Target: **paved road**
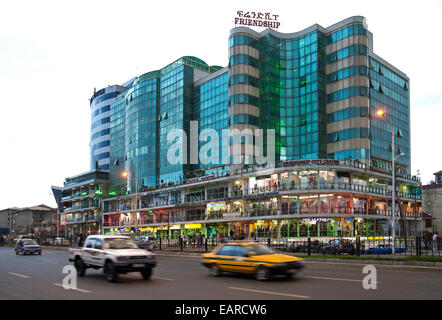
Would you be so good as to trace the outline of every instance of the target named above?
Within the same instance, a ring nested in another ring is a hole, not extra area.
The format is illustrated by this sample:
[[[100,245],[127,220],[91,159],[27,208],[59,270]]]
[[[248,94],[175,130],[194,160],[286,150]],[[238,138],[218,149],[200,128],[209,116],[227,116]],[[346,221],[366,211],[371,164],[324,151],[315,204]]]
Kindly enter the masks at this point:
[[[363,290],[362,281],[366,275],[362,273],[363,265],[354,265],[334,263],[308,262],[305,269],[293,280],[280,278],[265,282],[259,282],[248,276],[234,275],[224,275],[220,277],[209,276],[207,269],[201,265],[198,258],[186,256],[158,256],[158,265],[151,280],[145,282],[137,272],[120,276],[120,283],[110,283],[105,280],[101,270],[88,269],[86,277],[78,279],[77,290],[65,290],[61,285],[65,274],[62,273],[63,266],[72,264],[67,261],[67,251],[44,250],[42,255],[24,256],[16,256],[13,248],[0,248],[0,299],[169,299],[190,300],[223,299],[234,300],[245,299],[249,300],[290,299],[300,300],[323,299],[442,299],[442,273],[430,269],[414,270],[396,267],[392,268],[382,267],[377,268],[377,290]]]

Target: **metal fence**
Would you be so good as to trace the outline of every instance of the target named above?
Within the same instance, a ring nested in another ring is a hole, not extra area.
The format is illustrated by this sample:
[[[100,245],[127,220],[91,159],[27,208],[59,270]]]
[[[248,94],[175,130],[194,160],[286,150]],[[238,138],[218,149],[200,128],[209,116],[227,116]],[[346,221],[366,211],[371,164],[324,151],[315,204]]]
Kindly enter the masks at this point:
[[[290,253],[300,255],[346,255],[384,257],[393,255],[392,237],[384,237],[366,238],[336,238],[316,239],[312,238],[300,239],[282,239],[262,238],[250,240],[268,245],[276,251],[282,253]],[[395,252],[394,256],[429,256],[442,257],[442,246],[439,240],[436,242],[418,237],[405,239],[401,238],[395,239]],[[206,239],[206,238],[187,240],[177,239],[160,239],[157,239],[155,250],[160,251],[202,252],[210,252],[220,244],[231,240],[225,239]]]

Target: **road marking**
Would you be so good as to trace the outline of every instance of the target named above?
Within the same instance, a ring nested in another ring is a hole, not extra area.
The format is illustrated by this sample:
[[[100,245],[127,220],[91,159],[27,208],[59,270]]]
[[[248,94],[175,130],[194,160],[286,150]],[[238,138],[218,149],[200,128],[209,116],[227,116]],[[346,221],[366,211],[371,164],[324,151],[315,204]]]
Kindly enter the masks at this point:
[[[252,292],[268,294],[275,295],[292,297],[305,299],[309,299],[313,298],[311,296],[307,296],[291,294],[286,293],[272,292],[259,290],[243,288],[233,287],[227,287],[230,289],[234,290],[238,290]]]
[[[74,290],[84,293],[91,293],[91,291],[83,289],[76,288],[72,288],[67,290]],[[64,288],[62,284],[58,283],[53,283],[53,285],[58,286]]]
[[[16,273],[10,272],[8,272],[8,274],[23,278],[28,279],[32,277]]]
[[[169,281],[175,281],[175,279],[168,278],[162,277],[152,277],[152,279],[162,280]],[[126,275],[126,277],[133,279],[141,279],[141,277],[133,275]]]
[[[160,277],[152,277],[152,279],[156,279],[170,281],[175,281],[175,279]]]
[[[326,280],[344,281],[353,282],[363,282],[363,280],[352,279],[334,278],[325,277],[307,276],[302,276],[305,278],[319,279]],[[376,283],[380,283],[378,280]]]

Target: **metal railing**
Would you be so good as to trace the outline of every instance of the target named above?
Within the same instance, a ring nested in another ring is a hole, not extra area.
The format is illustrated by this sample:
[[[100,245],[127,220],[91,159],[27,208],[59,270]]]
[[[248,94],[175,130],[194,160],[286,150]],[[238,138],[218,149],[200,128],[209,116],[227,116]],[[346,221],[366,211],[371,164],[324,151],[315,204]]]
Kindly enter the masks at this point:
[[[315,255],[348,255],[372,257],[393,257],[391,237],[371,237],[349,238],[329,238],[314,238],[294,239],[284,238],[280,239],[264,238],[258,238],[250,240],[270,246],[277,252],[308,256]],[[156,241],[156,251],[162,251],[201,252],[210,252],[220,244],[233,239],[225,238],[223,239],[190,237],[185,239],[180,238],[176,239],[158,238]],[[411,237],[409,238],[399,238],[395,240],[395,252],[394,256],[398,257],[413,256],[427,256],[442,257],[442,246],[440,241],[425,240],[421,237]]]

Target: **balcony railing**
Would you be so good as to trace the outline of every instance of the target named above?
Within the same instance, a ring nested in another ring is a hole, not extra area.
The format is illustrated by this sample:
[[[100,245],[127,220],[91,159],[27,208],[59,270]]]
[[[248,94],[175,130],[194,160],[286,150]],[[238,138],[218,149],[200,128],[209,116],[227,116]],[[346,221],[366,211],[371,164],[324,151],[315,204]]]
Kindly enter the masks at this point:
[[[339,208],[321,209],[315,206],[310,208],[300,208],[298,212],[288,209],[256,209],[243,212],[221,212],[205,214],[206,213],[180,216],[182,215],[170,215],[168,222],[167,215],[159,216],[155,216],[138,220],[137,224],[135,220],[125,221],[119,221],[113,220],[104,222],[104,227],[122,227],[132,225],[166,224],[182,223],[196,221],[203,221],[208,222],[220,220],[229,221],[235,218],[240,219],[258,217],[283,217],[289,215],[294,215],[301,217],[304,215],[322,215],[327,218],[331,215],[338,217],[346,216],[351,218],[353,216],[362,217],[367,215],[374,216],[391,217],[391,210],[380,210],[375,208],[371,208],[367,210],[363,208]],[[417,212],[415,217],[415,213],[406,211],[402,213],[403,217],[410,218],[421,218],[421,213]],[[397,209],[396,218],[398,221],[401,217],[399,211]]]

